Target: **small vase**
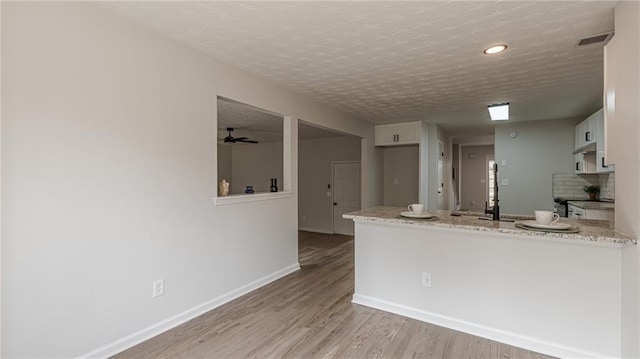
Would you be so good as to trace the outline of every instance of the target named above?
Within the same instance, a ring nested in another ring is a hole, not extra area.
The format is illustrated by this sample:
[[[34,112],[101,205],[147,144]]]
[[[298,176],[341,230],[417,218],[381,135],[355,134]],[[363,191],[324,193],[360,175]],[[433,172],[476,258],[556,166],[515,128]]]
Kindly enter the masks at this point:
[[[255,193],[255,192],[252,185],[250,186],[246,186],[245,193],[247,194],[251,194]]]
[[[597,200],[598,198],[599,193],[589,193],[589,199],[592,200]]]
[[[224,179],[220,181],[219,186],[219,196],[223,197],[228,196],[230,183]]]

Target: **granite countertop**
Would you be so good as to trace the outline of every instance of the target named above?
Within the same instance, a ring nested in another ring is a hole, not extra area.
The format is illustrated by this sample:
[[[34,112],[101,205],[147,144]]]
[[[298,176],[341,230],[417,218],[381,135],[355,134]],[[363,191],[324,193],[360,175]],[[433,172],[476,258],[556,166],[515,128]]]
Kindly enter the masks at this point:
[[[586,201],[568,201],[568,204],[584,209],[603,210],[614,210],[616,204],[609,202]]]
[[[542,239],[557,239],[596,242],[603,244],[614,244],[618,245],[629,244],[636,244],[637,240],[629,236],[617,232],[611,229],[608,221],[561,218],[560,222],[570,224],[580,228],[580,233],[559,233],[535,231],[517,228],[514,222],[483,220],[477,217],[488,217],[483,213],[471,212],[429,211],[438,217],[438,221],[430,221],[399,217],[400,213],[407,208],[397,207],[380,206],[355,212],[344,214],[342,217],[355,220],[396,224],[409,224],[413,225],[476,231],[533,236]],[[535,218],[531,216],[505,215],[500,216],[505,219],[526,220]]]

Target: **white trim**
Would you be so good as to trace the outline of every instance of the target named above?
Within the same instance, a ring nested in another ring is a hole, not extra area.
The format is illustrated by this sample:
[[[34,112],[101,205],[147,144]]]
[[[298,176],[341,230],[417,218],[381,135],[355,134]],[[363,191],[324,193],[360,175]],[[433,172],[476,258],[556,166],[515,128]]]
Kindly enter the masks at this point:
[[[429,323],[511,345],[545,354],[557,357],[566,358],[600,358],[611,357],[611,355],[587,351],[558,343],[554,343],[482,325],[457,319],[411,307],[359,294],[353,294],[352,303],[358,304],[407,317]]]
[[[259,193],[239,195],[234,195],[223,197],[214,197],[213,199],[216,206],[235,204],[242,203],[254,202],[258,201],[280,199],[285,198],[292,197],[293,193],[292,191],[286,191],[282,192],[275,192]]]
[[[190,320],[254,290],[300,269],[299,262],[291,265],[234,290],[166,319],[106,345],[77,357],[77,359],[84,358],[107,358],[121,352]]]

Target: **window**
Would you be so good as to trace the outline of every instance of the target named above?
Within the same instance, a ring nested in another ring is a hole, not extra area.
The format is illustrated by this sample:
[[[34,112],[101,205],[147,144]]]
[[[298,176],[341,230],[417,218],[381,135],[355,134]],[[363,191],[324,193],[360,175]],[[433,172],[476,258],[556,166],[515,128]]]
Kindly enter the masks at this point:
[[[285,167],[285,152],[290,159],[290,150],[285,151],[285,147],[290,145],[290,141],[285,141],[285,122],[291,120],[280,115],[229,99],[218,97],[217,102],[218,113],[217,134],[217,153],[218,185],[223,180],[229,182],[229,189],[228,196],[221,196],[219,185],[217,191],[216,204],[244,202],[281,197],[273,194],[282,193],[290,181],[284,179]],[[277,185],[277,192],[271,192],[276,188],[272,188],[273,184]],[[244,199],[231,198],[239,196]]]

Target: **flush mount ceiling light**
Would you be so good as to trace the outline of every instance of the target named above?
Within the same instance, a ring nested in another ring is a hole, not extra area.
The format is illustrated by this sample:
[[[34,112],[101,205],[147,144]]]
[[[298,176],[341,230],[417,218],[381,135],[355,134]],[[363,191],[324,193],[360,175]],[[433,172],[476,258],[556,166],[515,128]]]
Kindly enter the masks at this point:
[[[509,103],[503,103],[499,104],[493,104],[488,106],[488,110],[490,114],[491,120],[494,121],[508,120],[509,118]]]
[[[502,44],[493,46],[486,48],[483,52],[485,55],[490,55],[499,53],[503,52],[507,49],[507,45],[505,44]]]

